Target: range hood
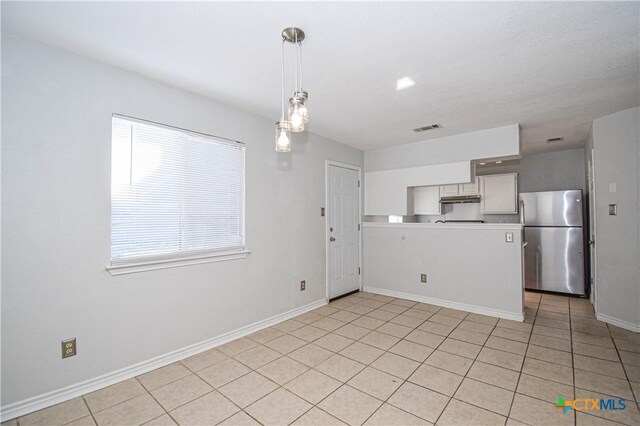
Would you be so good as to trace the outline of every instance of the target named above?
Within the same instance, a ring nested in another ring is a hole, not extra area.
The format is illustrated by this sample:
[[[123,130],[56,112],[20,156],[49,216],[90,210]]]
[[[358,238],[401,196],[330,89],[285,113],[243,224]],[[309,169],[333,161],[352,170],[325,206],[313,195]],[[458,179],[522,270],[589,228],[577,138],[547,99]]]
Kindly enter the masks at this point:
[[[480,195],[456,195],[458,196],[453,196],[441,197],[440,202],[442,204],[466,203],[479,203],[481,198]]]

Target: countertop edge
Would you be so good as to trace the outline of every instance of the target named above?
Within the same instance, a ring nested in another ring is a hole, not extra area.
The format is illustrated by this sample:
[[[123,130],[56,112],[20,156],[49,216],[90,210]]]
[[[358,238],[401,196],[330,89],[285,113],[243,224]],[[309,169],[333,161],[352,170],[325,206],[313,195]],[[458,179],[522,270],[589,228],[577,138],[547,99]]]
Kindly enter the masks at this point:
[[[419,229],[463,229],[467,230],[471,229],[478,230],[515,230],[520,231],[523,229],[523,225],[518,223],[437,223],[399,223],[377,222],[363,222],[363,227],[368,228],[410,228]]]

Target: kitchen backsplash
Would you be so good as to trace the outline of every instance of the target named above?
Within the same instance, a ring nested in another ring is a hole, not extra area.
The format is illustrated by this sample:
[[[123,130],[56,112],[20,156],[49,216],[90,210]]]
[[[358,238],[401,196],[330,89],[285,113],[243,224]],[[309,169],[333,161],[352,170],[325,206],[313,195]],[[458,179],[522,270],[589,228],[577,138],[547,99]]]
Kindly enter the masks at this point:
[[[455,204],[446,204],[442,206],[443,215],[417,215],[417,222],[422,223],[433,223],[439,220],[483,220],[487,223],[519,223],[519,217],[517,214],[507,215],[483,215],[481,212],[481,207],[480,203],[457,203]]]

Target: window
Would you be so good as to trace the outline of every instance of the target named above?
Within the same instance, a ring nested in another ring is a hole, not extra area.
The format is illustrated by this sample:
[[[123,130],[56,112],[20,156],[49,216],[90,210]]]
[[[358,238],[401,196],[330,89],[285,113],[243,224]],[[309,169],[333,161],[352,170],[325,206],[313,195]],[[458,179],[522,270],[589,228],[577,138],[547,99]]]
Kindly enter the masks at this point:
[[[156,263],[172,260],[199,258],[244,251],[245,237],[244,226],[245,146],[241,143],[121,116],[115,114],[112,119],[111,233],[111,266]]]

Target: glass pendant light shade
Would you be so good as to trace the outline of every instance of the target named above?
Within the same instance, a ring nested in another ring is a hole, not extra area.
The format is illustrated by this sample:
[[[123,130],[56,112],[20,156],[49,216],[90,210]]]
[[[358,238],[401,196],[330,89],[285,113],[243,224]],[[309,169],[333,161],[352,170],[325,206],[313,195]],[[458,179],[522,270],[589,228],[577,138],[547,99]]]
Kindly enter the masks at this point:
[[[301,111],[300,110],[301,103],[291,98],[289,101],[289,106],[288,110],[289,114],[289,122],[291,126],[291,132],[300,132],[304,131],[304,126],[305,122]]]
[[[308,93],[305,91],[299,91],[294,95],[302,100],[299,104],[299,113],[302,117],[305,124],[308,123],[309,119],[308,102],[309,102],[308,97]]]
[[[287,152],[291,151],[291,138],[290,127],[289,122],[285,121],[278,121],[275,126],[276,148],[276,152]]]
[[[291,130],[294,132],[299,132],[304,131],[304,124],[308,122],[308,109],[306,105],[307,100],[308,100],[306,92],[296,92],[289,100],[289,105],[288,109],[289,117],[289,121],[291,125]]]
[[[309,119],[309,114],[308,109],[306,105],[308,102],[308,100],[306,101],[300,105],[299,109],[299,113],[302,117],[304,123],[308,123]]]

